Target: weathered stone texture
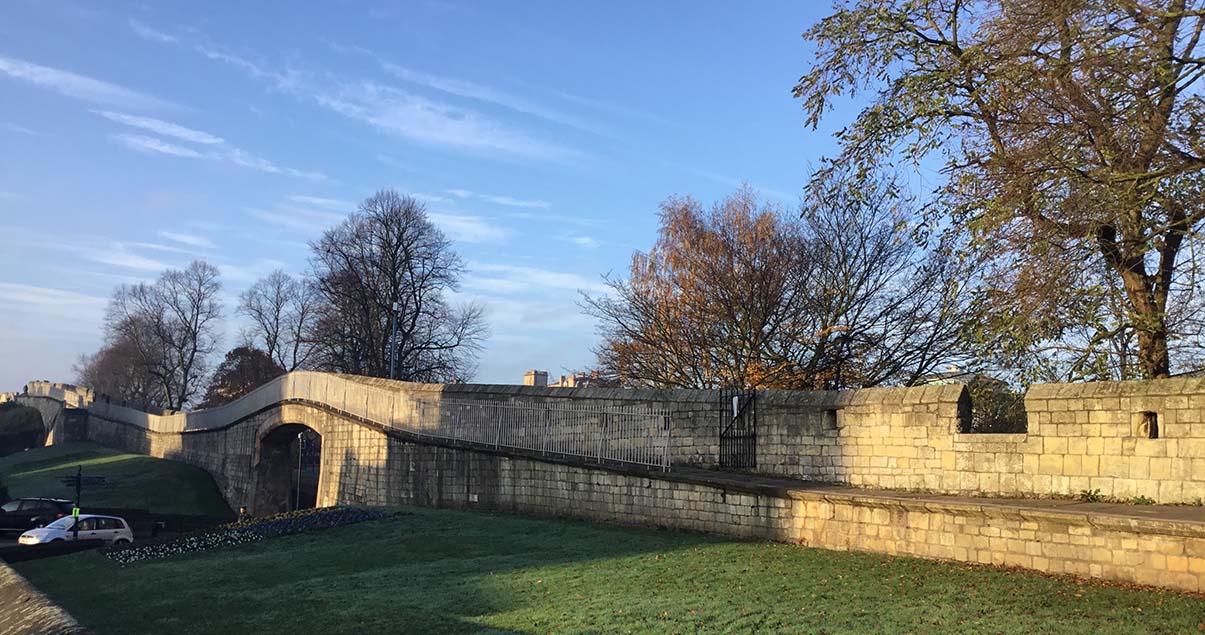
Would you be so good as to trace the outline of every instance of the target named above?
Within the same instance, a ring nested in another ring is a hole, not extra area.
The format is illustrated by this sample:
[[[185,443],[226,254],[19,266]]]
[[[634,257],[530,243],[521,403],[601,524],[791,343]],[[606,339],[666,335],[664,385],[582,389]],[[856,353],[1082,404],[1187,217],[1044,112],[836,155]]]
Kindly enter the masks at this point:
[[[601,409],[630,404],[654,404],[669,416],[675,465],[709,468],[717,463],[720,411],[717,392],[453,385],[436,386],[295,372],[222,409],[157,417],[109,404],[92,404],[88,437],[108,445],[189,462],[211,471],[231,505],[262,509],[274,472],[264,469],[265,444],[274,429],[299,423],[323,436],[318,504],[416,504],[493,509],[682,528],[824,546],[999,564],[1199,590],[1205,565],[1205,523],[1139,522],[982,504],[936,502],[878,492],[864,496],[821,494],[809,489],[771,495],[597,467],[517,453],[479,451],[415,436],[427,428],[430,411],[412,407],[417,398],[436,404],[480,400],[537,404],[591,403]],[[999,496],[1070,495],[1092,488],[1107,496],[1143,495],[1168,504],[1205,498],[1205,381],[1168,381],[1033,387],[1028,396],[1029,432],[1021,434],[960,434],[959,426],[969,407],[963,386],[954,385],[816,393],[773,391],[758,396],[758,471],[772,475],[889,490]],[[1147,411],[1158,416],[1159,438],[1140,436]]]
[[[78,624],[72,616],[37,590],[5,563],[0,562],[0,635],[85,635],[88,631]]]
[[[1016,567],[1197,591],[1205,589],[1205,524],[1158,522],[1010,506],[916,498],[896,498],[794,490],[772,495],[466,450],[410,443],[390,438],[384,486],[365,499],[359,491],[339,490],[336,503],[411,504],[471,509],[476,508],[650,526],[660,526],[726,535],[792,542],[829,549],[864,551]]]

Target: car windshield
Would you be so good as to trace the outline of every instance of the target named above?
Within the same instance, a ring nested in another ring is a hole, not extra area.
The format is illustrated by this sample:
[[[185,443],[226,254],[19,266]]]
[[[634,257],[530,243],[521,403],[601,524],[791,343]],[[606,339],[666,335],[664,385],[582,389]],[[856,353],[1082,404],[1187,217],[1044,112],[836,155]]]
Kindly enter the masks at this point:
[[[74,520],[74,518],[70,516],[66,516],[56,520],[53,522],[46,525],[47,528],[60,529],[66,530],[71,528]]]
[[[12,512],[16,511],[21,501],[17,500],[15,501],[11,501],[0,506],[0,511],[7,512]]]

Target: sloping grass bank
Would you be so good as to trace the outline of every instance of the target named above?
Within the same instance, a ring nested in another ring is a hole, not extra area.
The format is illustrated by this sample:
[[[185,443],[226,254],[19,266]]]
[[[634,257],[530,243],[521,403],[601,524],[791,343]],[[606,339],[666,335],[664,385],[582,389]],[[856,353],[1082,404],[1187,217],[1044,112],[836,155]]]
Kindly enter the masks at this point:
[[[146,509],[154,513],[218,516],[231,516],[231,512],[207,471],[182,462],[123,452],[88,442],[78,442],[33,449],[0,458],[0,480],[8,489],[9,497],[53,497],[74,499],[74,490],[58,482],[61,477],[75,474],[77,466],[82,466],[85,476],[105,476],[106,485],[84,489],[82,499],[85,510],[90,506]]]
[[[1172,593],[1091,584],[994,569],[868,554],[832,552],[780,544],[736,541],[706,536],[469,512],[409,508],[386,519],[123,566],[95,552],[21,563],[18,570],[98,634],[139,633],[217,634],[384,633],[825,633],[830,634],[979,633],[1079,635],[1205,632],[1205,599]]]

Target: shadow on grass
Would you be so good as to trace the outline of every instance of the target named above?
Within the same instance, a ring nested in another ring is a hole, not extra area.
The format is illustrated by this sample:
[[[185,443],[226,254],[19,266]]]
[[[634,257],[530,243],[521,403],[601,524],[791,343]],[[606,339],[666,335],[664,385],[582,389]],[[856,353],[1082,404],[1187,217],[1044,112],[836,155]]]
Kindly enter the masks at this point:
[[[524,608],[543,594],[537,577],[524,592],[514,593],[508,582],[525,572],[627,557],[681,547],[683,541],[703,543],[714,541],[705,537],[649,532],[633,537],[630,530],[470,512],[414,510],[389,519],[220,550],[119,567],[97,552],[24,564],[21,571],[97,633],[170,632],[181,633],[361,633],[365,632],[462,633],[515,633],[546,632],[538,622],[524,629],[498,628],[485,623],[485,618]],[[77,585],[77,580],[105,580],[104,585]],[[491,578],[509,581],[502,585],[491,584]]]
[[[41,496],[75,499],[75,490],[61,483],[60,477],[74,475],[78,467],[82,467],[85,475],[106,477],[106,484],[83,489],[82,498],[83,507],[113,507],[146,509],[153,512],[215,516],[233,516],[211,476],[203,469],[180,462],[127,453],[86,442],[77,442],[32,450],[0,459],[0,476],[13,498]]]
[[[1041,633],[1086,635],[1195,632],[1205,615],[1205,601],[1190,596],[1101,586],[1020,573],[905,558],[818,550],[782,544],[734,541],[698,535],[485,513],[414,508],[392,518],[233,548],[120,567],[93,553],[22,564],[19,570],[97,633],[447,633],[778,633]]]

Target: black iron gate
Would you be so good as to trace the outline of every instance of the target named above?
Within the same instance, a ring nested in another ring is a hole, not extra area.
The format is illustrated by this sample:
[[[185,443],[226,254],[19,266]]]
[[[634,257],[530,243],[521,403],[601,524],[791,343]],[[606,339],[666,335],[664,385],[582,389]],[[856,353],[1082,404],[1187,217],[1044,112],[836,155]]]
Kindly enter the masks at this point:
[[[721,468],[756,468],[756,391],[721,389],[720,395],[719,462]]]

